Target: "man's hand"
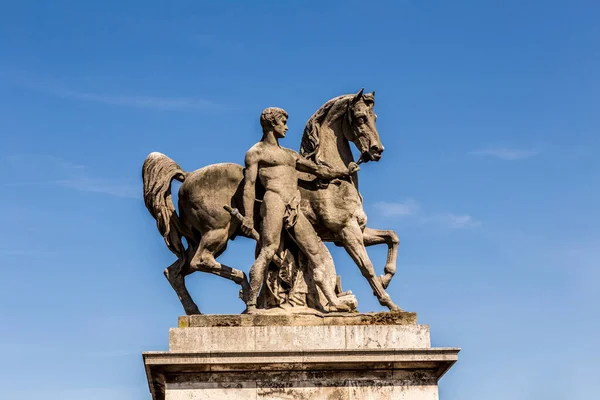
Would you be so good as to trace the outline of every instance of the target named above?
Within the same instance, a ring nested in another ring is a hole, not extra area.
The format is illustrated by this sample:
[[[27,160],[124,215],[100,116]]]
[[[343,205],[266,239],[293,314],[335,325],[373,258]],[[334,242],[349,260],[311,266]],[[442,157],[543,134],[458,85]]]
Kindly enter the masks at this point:
[[[254,237],[252,233],[254,228],[254,223],[253,218],[245,217],[244,218],[242,222],[241,228],[244,233],[245,234],[250,237]]]
[[[348,175],[351,175],[360,170],[360,169],[359,165],[354,162],[350,162],[348,166]]]
[[[351,162],[350,162],[346,171],[340,171],[336,174],[335,178],[343,178],[351,175],[360,170],[360,168],[357,163]]]

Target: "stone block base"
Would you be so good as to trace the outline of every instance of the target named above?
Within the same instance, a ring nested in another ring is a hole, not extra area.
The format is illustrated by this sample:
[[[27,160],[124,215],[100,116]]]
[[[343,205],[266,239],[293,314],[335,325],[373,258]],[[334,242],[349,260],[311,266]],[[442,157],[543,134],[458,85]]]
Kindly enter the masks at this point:
[[[458,348],[430,348],[429,326],[416,324],[416,315],[408,313],[398,314],[378,313],[341,315],[328,317],[310,316],[288,316],[281,318],[274,316],[204,316],[182,317],[179,328],[170,329],[170,350],[166,352],[148,352],[143,354],[150,390],[155,400],[238,399],[327,399],[332,400],[373,399],[438,400],[438,380],[457,361]]]

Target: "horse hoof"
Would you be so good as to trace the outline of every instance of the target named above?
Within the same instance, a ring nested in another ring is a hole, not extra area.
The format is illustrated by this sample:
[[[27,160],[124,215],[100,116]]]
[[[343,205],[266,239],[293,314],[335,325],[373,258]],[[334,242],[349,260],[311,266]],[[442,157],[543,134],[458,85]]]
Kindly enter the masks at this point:
[[[186,315],[202,315],[202,314],[197,307],[195,309],[187,310],[186,311]]]
[[[387,289],[391,280],[391,277],[389,277],[386,275],[380,275],[378,278],[381,284],[384,289]]]
[[[403,312],[403,309],[397,306],[391,299],[389,295],[387,295],[382,298],[379,299],[380,304],[383,306],[388,307],[388,309],[392,312]]]

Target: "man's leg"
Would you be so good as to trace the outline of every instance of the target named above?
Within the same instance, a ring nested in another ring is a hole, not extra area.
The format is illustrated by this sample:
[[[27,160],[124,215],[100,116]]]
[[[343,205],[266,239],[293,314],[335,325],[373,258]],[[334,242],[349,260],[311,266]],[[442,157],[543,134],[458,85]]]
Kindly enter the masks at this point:
[[[313,275],[316,285],[321,289],[327,300],[330,311],[350,311],[350,307],[339,301],[337,295],[335,294],[336,274],[334,263],[329,251],[325,245],[318,236],[310,223],[303,214],[299,210],[297,223],[294,227],[294,234],[297,243],[301,250],[307,257],[310,265],[313,269]]]
[[[261,287],[265,279],[266,269],[278,249],[283,225],[283,217],[285,206],[278,194],[268,192],[264,197],[261,209],[262,224],[261,235],[261,250],[250,270],[250,292],[248,297],[247,310],[251,311],[255,310],[257,298]]]

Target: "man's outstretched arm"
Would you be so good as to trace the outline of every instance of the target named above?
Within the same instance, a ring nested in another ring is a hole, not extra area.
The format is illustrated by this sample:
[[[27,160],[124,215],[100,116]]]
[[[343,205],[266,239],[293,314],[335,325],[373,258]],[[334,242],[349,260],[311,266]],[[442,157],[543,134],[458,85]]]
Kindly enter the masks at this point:
[[[331,167],[324,165],[319,165],[296,154],[296,168],[298,171],[311,173],[322,179],[332,179],[341,178],[352,174],[360,169],[357,164],[353,162],[349,164],[348,169],[345,170],[341,169],[335,169]]]

